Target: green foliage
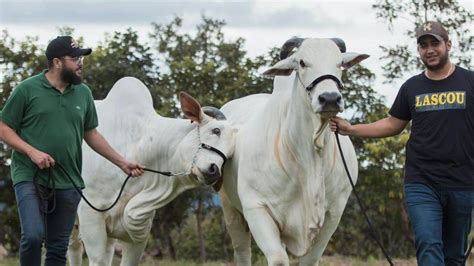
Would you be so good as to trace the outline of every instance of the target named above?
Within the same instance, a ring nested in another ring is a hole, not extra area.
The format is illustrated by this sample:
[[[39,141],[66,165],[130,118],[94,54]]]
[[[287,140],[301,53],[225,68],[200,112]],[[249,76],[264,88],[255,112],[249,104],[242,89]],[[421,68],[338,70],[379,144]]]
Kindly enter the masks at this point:
[[[220,107],[229,100],[255,93],[270,92],[272,87],[271,79],[262,77],[257,71],[262,67],[267,66],[271,58],[260,56],[254,59],[247,58],[245,50],[243,50],[244,40],[240,38],[229,42],[225,39],[222,30],[225,22],[203,17],[203,22],[197,26],[197,31],[195,35],[181,32],[182,18],[176,17],[170,24],[166,25],[153,24],[153,30],[150,36],[160,57],[160,61],[165,65],[166,71],[161,75],[160,82],[157,87],[155,98],[162,97],[162,105],[158,108],[161,113],[167,113],[177,116],[179,112],[176,99],[171,96],[180,91],[185,91],[196,97],[203,106],[208,105]]]
[[[103,99],[107,94],[117,80],[126,76],[132,76],[137,78],[143,82],[146,86],[153,90],[155,85],[158,81],[159,72],[150,47],[139,42],[138,33],[130,28],[123,32],[114,32],[113,35],[107,35],[104,41],[100,43],[97,47],[93,49],[93,53],[89,56],[87,56],[84,65],[84,81],[91,87],[95,99]],[[155,101],[155,106],[160,104]]]
[[[45,48],[37,44],[38,38],[29,36],[24,39],[26,40],[17,41],[11,37],[7,31],[3,30],[1,39],[0,37],[0,65],[2,65],[1,87],[3,95],[2,100],[0,104],[2,108],[11,91],[18,82],[31,76],[48,67],[47,66],[46,58],[42,55]]]
[[[172,235],[173,230],[177,228],[181,228],[190,215],[189,209],[194,199],[193,196],[193,191],[186,191],[164,207],[157,210],[154,219],[152,230],[151,232],[153,236],[152,240],[153,244],[148,248],[153,250],[152,252],[158,257],[164,257],[176,260],[178,258],[176,254],[176,244],[179,243]]]
[[[13,190],[9,172],[9,168],[5,167],[0,167],[0,244],[4,244],[7,250],[11,252],[17,252],[19,249],[20,229],[18,225],[19,221],[17,207],[15,203],[15,196]],[[8,156],[3,156],[0,162],[3,166],[6,162],[2,160]]]
[[[232,261],[233,257],[233,251],[230,238],[226,232],[223,214],[219,206],[210,206],[208,208],[206,218],[203,223],[203,230],[205,233],[205,249],[208,261],[222,260],[227,261]],[[176,248],[178,258],[183,259],[196,260],[199,256],[199,251],[198,236],[196,230],[196,216],[189,216],[183,226],[178,228],[172,233],[173,237],[179,245]],[[253,264],[267,265],[259,262],[266,261],[263,255],[256,245],[254,241],[252,241],[252,258]]]
[[[209,210],[208,217],[202,224],[205,235],[205,250],[207,255],[207,259],[211,261],[224,259],[230,261],[232,258],[233,250],[230,243],[230,239],[225,230],[225,227],[222,212],[219,207],[215,207]],[[200,257],[198,236],[196,230],[196,216],[191,216],[184,225],[184,226],[178,229],[173,233],[173,237],[179,245],[177,247],[177,257],[184,259],[195,259]]]

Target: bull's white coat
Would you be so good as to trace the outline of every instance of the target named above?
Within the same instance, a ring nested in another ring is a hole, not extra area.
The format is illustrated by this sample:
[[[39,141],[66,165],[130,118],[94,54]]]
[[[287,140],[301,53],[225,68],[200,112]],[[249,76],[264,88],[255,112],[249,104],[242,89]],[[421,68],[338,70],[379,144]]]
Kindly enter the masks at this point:
[[[235,143],[235,131],[226,120],[219,121],[202,113],[199,104],[189,96],[188,102],[195,102],[196,110],[203,120],[192,123],[186,119],[175,119],[158,116],[154,110],[150,93],[144,84],[135,78],[127,77],[118,81],[103,101],[96,101],[99,124],[98,130],[118,152],[128,159],[138,161],[147,168],[176,173],[188,172],[190,168],[199,143],[197,128],[199,123],[201,141],[220,150],[228,157],[232,155]],[[78,208],[79,232],[74,231],[69,251],[71,265],[80,265],[82,252],[80,238],[83,242],[89,259],[89,265],[111,265],[116,240],[120,240],[123,248],[122,265],[138,265],[140,257],[144,249],[151,228],[155,210],[165,205],[186,190],[214,182],[206,174],[211,164],[215,164],[220,168],[224,160],[214,152],[202,149],[197,154],[191,175],[185,176],[169,177],[149,172],[145,172],[142,176],[129,180],[122,196],[115,207],[104,213],[95,212],[82,200]],[[84,195],[99,208],[108,207],[116,197],[126,176],[120,169],[90,149],[89,145],[83,144],[83,176],[85,183]],[[214,128],[220,128],[220,137],[212,132]]]
[[[325,93],[339,93],[336,83],[331,80],[324,80],[308,93],[304,88],[318,77],[328,73],[340,78],[342,67],[349,67],[363,60],[369,56],[352,53],[341,53],[335,43],[327,39],[306,39],[295,53],[279,62],[264,73],[271,75],[288,75],[293,72],[290,77],[275,77],[273,94],[261,94],[249,96],[229,102],[221,109],[233,125],[239,128],[234,156],[225,167],[226,176],[221,194],[226,223],[234,248],[234,259],[238,265],[251,265],[250,250],[250,234],[254,237],[255,241],[266,257],[269,265],[289,265],[288,252],[299,258],[300,265],[316,265],[331,236],[337,227],[351,191],[336,144],[335,137],[327,126],[328,118],[342,110],[342,100],[337,107],[325,107],[318,98]],[[355,152],[349,137],[340,136],[340,140],[352,177],[357,181],[357,161]]]

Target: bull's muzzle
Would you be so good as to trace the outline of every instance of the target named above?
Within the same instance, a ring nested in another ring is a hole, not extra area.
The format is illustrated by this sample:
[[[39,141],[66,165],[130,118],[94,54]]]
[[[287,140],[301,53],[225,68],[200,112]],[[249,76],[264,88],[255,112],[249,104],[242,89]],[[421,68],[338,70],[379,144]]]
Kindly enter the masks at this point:
[[[221,175],[219,167],[215,164],[214,163],[210,165],[211,166],[207,169],[208,170],[203,172],[203,177],[204,175],[206,185],[211,185],[221,178]]]
[[[321,106],[321,110],[324,112],[339,112],[343,110],[343,105],[342,96],[340,93],[336,92],[325,92],[318,96],[318,100]]]

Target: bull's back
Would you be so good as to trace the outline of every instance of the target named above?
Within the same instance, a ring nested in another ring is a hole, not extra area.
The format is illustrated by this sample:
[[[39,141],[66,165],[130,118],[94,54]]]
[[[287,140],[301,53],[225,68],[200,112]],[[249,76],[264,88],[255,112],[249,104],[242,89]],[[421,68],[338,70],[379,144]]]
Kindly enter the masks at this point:
[[[240,128],[245,124],[253,117],[258,113],[262,111],[268,101],[270,94],[254,94],[248,96],[233,100],[225,104],[221,109],[227,118],[227,120],[231,122],[231,124]]]

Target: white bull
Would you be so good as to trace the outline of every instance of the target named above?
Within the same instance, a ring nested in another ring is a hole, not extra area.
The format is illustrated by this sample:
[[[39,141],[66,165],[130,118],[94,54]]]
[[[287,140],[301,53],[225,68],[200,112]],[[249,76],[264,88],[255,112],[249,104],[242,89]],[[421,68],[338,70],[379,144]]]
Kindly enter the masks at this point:
[[[289,265],[288,252],[298,258],[300,265],[316,265],[339,222],[351,191],[351,188],[338,153],[335,138],[328,126],[328,119],[343,110],[343,102],[339,87],[342,68],[347,68],[367,58],[366,54],[346,53],[344,43],[339,39],[307,39],[293,38],[286,42],[281,51],[282,60],[266,71],[266,75],[289,75],[294,72],[290,77],[275,77],[272,95],[263,94],[253,95],[229,102],[221,108],[229,121],[239,129],[237,136],[234,156],[225,167],[226,176],[221,194],[227,228],[232,240],[235,262],[239,265],[251,265],[250,239],[252,235],[267,259],[269,265]],[[340,140],[352,177],[357,181],[357,159],[352,143],[348,137],[341,136]],[[333,75],[318,82],[312,82],[325,75]],[[286,57],[293,49],[297,50],[290,56]]]
[[[169,177],[150,172],[146,172],[140,177],[129,180],[123,194],[115,207],[106,212],[97,212],[81,201],[78,208],[79,232],[74,231],[69,248],[70,265],[80,265],[82,256],[82,239],[91,265],[111,265],[116,241],[121,241],[123,252],[121,265],[137,266],[149,235],[155,210],[167,204],[182,192],[203,185],[215,184],[221,177],[221,167],[225,160],[214,151],[198,148],[200,143],[205,143],[221,151],[227,158],[232,155],[235,143],[235,131],[219,110],[208,109],[204,111],[195,99],[184,93],[180,94],[181,108],[186,117],[192,120],[167,118],[157,115],[153,107],[151,95],[143,83],[134,78],[127,77],[118,81],[103,101],[96,101],[99,124],[98,129],[115,149],[125,157],[137,161],[151,169],[176,173],[189,173],[181,176]],[[116,197],[126,177],[120,169],[113,165],[84,145],[83,150],[83,176],[85,183],[84,195],[99,208],[104,208],[110,205]]]

